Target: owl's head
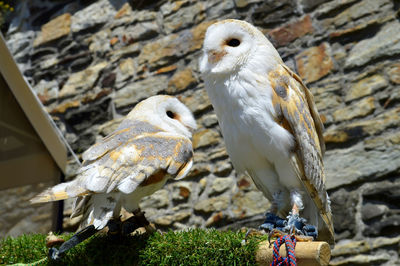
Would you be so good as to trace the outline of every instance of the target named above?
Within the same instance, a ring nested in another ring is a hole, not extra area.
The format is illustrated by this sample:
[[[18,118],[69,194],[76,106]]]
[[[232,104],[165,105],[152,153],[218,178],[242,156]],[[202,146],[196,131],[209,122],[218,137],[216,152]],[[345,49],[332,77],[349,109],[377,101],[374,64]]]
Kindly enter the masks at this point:
[[[247,22],[233,19],[228,19],[213,24],[207,29],[203,45],[203,55],[200,61],[200,71],[204,74],[230,74],[235,73],[241,68],[254,61],[267,60],[271,57],[275,60],[275,57],[280,58],[278,53],[262,32]]]
[[[137,104],[133,110],[128,114],[128,118],[143,120],[167,132],[176,133],[183,135],[191,139],[192,133],[197,127],[196,122],[189,108],[186,106],[175,97],[166,95],[157,95],[148,98]]]

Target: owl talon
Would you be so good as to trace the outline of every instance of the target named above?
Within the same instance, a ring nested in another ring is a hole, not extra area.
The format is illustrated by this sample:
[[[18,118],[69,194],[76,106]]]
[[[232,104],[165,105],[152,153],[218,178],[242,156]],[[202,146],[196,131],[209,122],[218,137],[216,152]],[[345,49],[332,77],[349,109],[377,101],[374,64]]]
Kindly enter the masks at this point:
[[[274,229],[270,231],[268,235],[268,240],[270,247],[271,245],[271,239],[274,238],[278,238],[284,235],[286,235],[286,233],[278,229]]]
[[[139,209],[138,209],[133,212],[134,216],[135,214],[136,222],[139,227],[144,227],[147,233],[151,234],[157,231],[154,225],[149,222],[145,216],[145,212],[144,212]]]
[[[248,237],[250,236],[261,235],[265,234],[264,232],[253,228],[249,228],[246,233],[243,241],[246,242],[247,242]]]
[[[287,224],[283,230],[290,233],[288,234],[292,234],[297,236],[302,235],[306,237],[311,237],[316,240],[318,233],[317,229],[314,225],[306,224],[307,220],[301,217],[300,218],[298,214],[290,214],[287,218]]]
[[[311,242],[315,239],[314,238],[310,236],[300,235],[294,235],[294,238],[295,236],[297,242]]]
[[[246,233],[245,236],[245,238],[243,239],[247,240],[248,236],[251,234],[254,229],[250,228],[249,228]]]

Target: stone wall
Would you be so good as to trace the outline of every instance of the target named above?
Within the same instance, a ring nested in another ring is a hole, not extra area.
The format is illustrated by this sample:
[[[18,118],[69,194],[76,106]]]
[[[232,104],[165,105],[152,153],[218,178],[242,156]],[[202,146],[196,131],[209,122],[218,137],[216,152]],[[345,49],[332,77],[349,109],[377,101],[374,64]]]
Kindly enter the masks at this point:
[[[325,161],[328,189],[331,196],[337,242],[331,265],[371,264],[399,264],[400,226],[400,130],[400,29],[398,0],[301,0],[297,0],[167,1],[115,1],[110,0],[90,1],[20,1],[7,33],[8,45],[24,73],[48,111],[60,127],[75,152],[79,154],[115,128],[125,114],[139,101],[151,95],[165,93],[178,96],[195,114],[199,128],[194,136],[195,164],[187,180],[168,183],[165,187],[141,203],[148,217],[160,228],[180,229],[194,227],[238,228],[242,226],[258,226],[269,203],[247,177],[236,175],[226,153],[216,120],[197,68],[205,29],[214,21],[225,18],[243,19],[259,27],[275,45],[288,66],[297,71],[312,91],[326,127],[324,136],[327,146]],[[72,178],[76,167],[71,161],[68,178]],[[74,227],[73,222],[66,221],[65,226]]]

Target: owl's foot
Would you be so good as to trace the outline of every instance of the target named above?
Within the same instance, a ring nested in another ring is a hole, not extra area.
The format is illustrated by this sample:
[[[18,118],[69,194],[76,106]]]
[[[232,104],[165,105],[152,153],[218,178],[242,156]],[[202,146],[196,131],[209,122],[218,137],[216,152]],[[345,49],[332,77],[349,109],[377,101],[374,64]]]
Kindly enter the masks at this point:
[[[141,227],[136,216],[133,216],[129,218],[121,223],[121,234],[124,235],[128,235],[130,234],[140,227]]]
[[[119,219],[110,219],[107,225],[108,227],[108,235],[113,239],[117,240],[124,236],[128,235],[133,232],[137,229],[142,226],[138,220],[136,216],[131,216],[131,217],[125,220],[126,221],[121,221],[119,217]]]
[[[282,236],[286,235],[288,234],[280,230],[276,229],[273,229],[269,232],[268,236],[268,240],[270,247],[271,245],[271,239],[274,238],[278,238]]]
[[[265,221],[261,224],[259,228],[260,230],[264,230],[267,232],[271,232],[275,229],[281,231],[285,228],[287,221],[274,214],[270,212],[267,212]]]
[[[274,238],[278,238],[285,235],[288,235],[288,233],[286,232],[281,231],[281,230],[274,229],[269,233],[268,237],[268,241],[271,246],[271,239]],[[293,234],[296,239],[297,242],[309,242],[313,241],[314,238],[310,236],[301,235],[295,234]]]
[[[116,238],[121,235],[121,223],[122,225],[121,217],[119,217],[115,219],[110,219],[107,224],[108,230],[107,234],[112,238]]]
[[[263,231],[258,230],[253,228],[249,228],[245,234],[245,236],[243,240],[242,241],[242,245],[244,245],[246,243],[249,236],[260,235],[262,235],[266,233]]]
[[[156,231],[156,228],[151,224],[150,223],[147,219],[144,214],[146,214],[139,209],[137,211],[136,209],[133,213],[137,220],[137,222],[139,225],[139,227],[143,227],[145,228],[147,233],[152,233]]]
[[[57,249],[53,247],[49,249],[49,253],[48,253],[50,260],[58,260],[61,256],[64,253],[68,250],[74,247],[94,234],[99,231],[93,226],[95,225],[91,225],[74,234],[68,241],[67,241],[62,244],[59,249]]]
[[[310,224],[306,224],[307,220],[301,217],[297,214],[293,214],[291,212],[287,218],[287,223],[285,227],[283,228],[285,232],[292,234],[298,235],[298,236],[302,235],[306,237],[310,237],[314,239],[316,239],[318,235],[318,232],[316,227]]]
[[[118,239],[122,236],[128,235],[135,231],[137,229],[141,227],[145,228],[147,233],[151,233],[155,231],[155,228],[148,221],[144,215],[144,212],[143,212],[139,210],[135,210],[133,213],[134,215],[123,221],[121,221],[121,218],[113,219],[109,220],[107,225],[109,230],[108,231],[108,235],[112,238]]]

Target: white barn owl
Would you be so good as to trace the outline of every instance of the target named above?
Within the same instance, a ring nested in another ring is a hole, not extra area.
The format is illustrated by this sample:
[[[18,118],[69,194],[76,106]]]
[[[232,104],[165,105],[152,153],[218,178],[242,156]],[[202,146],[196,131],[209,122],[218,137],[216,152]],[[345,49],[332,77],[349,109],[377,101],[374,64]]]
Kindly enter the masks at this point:
[[[329,198],[326,191],[323,163],[324,143],[322,134],[323,126],[311,94],[299,77],[285,65],[274,47],[260,31],[247,22],[229,19],[215,23],[207,29],[203,47],[203,55],[200,61],[200,68],[210,100],[217,115],[228,153],[235,168],[239,172],[248,174],[263,193],[273,204],[267,215],[266,220],[261,227],[270,230],[283,227],[289,231],[295,228],[297,232],[316,237],[318,230],[319,238],[334,244],[333,229]],[[287,221],[282,220],[288,215]],[[305,224],[305,217],[309,224]]]
[[[137,104],[114,132],[107,136],[84,152],[82,157],[84,162],[76,177],[73,181],[62,183],[48,189],[31,200],[32,203],[55,201],[70,198],[76,198],[71,217],[82,214],[83,218],[79,228],[91,228],[92,233],[105,227],[111,219],[119,220],[121,207],[140,216],[141,220],[145,219],[139,211],[139,203],[142,198],[153,193],[162,187],[169,178],[181,179],[188,173],[192,165],[193,152],[191,140],[192,133],[196,128],[196,123],[190,110],[175,97],[161,95],[151,97]]]

